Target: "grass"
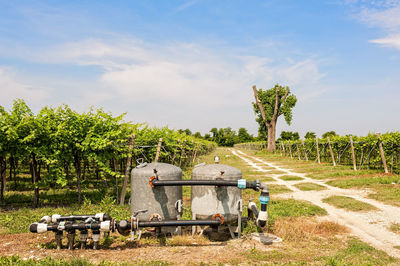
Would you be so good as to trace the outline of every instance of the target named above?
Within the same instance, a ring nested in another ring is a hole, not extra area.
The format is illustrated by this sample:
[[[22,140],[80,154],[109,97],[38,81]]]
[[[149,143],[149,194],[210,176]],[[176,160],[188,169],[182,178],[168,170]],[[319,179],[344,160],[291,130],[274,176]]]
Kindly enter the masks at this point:
[[[283,175],[285,176],[280,176],[279,178],[286,181],[293,181],[302,180],[304,179],[298,176],[288,175]]]
[[[312,183],[297,183],[299,184],[295,184],[294,186],[303,191],[307,191],[316,190],[316,191],[325,190],[326,188],[327,187],[318,184]]]
[[[100,265],[104,266],[113,265],[142,265],[144,266],[157,265],[161,266],[166,265],[171,265],[173,264],[168,262],[162,261],[134,261],[121,263],[117,263],[108,261],[102,261],[99,263],[93,263],[88,260],[79,258],[67,259],[55,259],[48,257],[44,259],[38,260],[22,258],[22,259],[18,256],[6,257],[2,256],[4,257],[0,257],[0,265],[18,265],[29,266],[33,265],[52,266],[58,265],[69,266],[85,266]]]
[[[400,234],[400,223],[392,223],[390,227],[390,229],[393,233],[394,232],[398,234]]]
[[[310,177],[314,179],[321,179],[336,178],[341,177],[356,176],[360,176],[374,174],[376,173],[376,170],[363,170],[355,171],[347,166],[337,166],[335,167],[329,167],[332,169],[325,169],[322,171],[315,172],[311,174],[307,175]],[[313,170],[315,171],[319,169],[318,168]]]
[[[372,177],[365,177],[344,179],[340,179],[328,181],[327,184],[338,187],[343,188],[366,188],[374,191],[368,195],[368,197],[391,205],[400,206],[400,185],[397,184],[400,180],[400,175],[376,175]]]
[[[339,179],[333,180],[326,182],[326,184],[342,188],[364,187],[370,187],[374,185],[398,183],[400,180],[400,176],[396,175],[391,176],[379,175],[375,175],[377,176],[367,177],[350,178],[346,179]]]
[[[293,191],[284,185],[272,184],[268,184],[268,188],[271,194],[277,194],[291,192]]]
[[[34,209],[25,207],[14,210],[0,212],[0,230],[6,233],[18,233],[29,232],[29,226],[31,223],[39,221],[42,216],[55,214],[66,215],[89,213],[90,214],[100,213],[103,212],[111,215],[111,217],[118,219],[125,219],[130,216],[129,205],[121,206],[117,205],[111,197],[107,196],[102,199],[99,204],[94,204],[89,200],[85,200],[82,206],[75,204],[65,207],[54,208],[48,207]]]
[[[334,256],[320,258],[324,260],[326,265],[398,265],[399,261],[396,259],[387,255],[385,252],[378,250],[363,242],[356,238],[350,238],[347,242],[346,247],[338,251]]]
[[[333,205],[333,206],[351,211],[366,211],[377,210],[377,208],[367,203],[362,202],[354,199],[350,197],[342,196],[333,196],[323,199],[323,202]]]

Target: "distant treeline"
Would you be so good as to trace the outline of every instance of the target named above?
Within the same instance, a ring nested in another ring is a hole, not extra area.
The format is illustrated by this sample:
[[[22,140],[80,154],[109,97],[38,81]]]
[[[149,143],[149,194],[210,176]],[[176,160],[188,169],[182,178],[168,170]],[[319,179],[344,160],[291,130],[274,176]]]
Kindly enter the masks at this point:
[[[208,141],[216,142],[220,146],[224,146],[231,147],[235,144],[239,143],[250,142],[261,140],[265,140],[265,137],[260,138],[254,137],[250,134],[248,132],[245,128],[239,128],[238,133],[230,127],[226,128],[213,128],[207,133],[203,137],[200,132],[195,132],[194,135],[190,129],[179,129],[178,132],[183,133],[189,136],[193,136],[197,138],[201,138]]]

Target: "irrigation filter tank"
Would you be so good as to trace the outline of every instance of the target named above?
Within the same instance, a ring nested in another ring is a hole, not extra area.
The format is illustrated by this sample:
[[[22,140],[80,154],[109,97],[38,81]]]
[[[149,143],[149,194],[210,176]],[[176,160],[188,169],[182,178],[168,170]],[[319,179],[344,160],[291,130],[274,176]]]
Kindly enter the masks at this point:
[[[269,193],[267,185],[258,181],[248,181],[242,178],[242,173],[237,169],[227,165],[219,164],[219,158],[215,157],[215,164],[206,165],[205,163],[196,165],[192,173],[192,180],[182,180],[182,170],[176,166],[164,163],[141,163],[131,171],[131,217],[127,219],[118,221],[107,214],[102,213],[91,215],[70,215],[64,216],[56,214],[42,217],[39,222],[31,224],[29,229],[33,233],[42,233],[50,231],[55,233],[55,238],[58,249],[62,248],[62,241],[65,231],[68,241],[68,248],[73,250],[75,235],[79,231],[80,248],[86,248],[90,231],[94,249],[98,249],[101,231],[106,234],[116,231],[125,236],[132,234],[132,239],[140,238],[143,228],[155,228],[155,233],[162,234],[181,234],[181,227],[192,227],[192,234],[207,227],[211,227],[215,231],[224,226],[228,228],[232,238],[237,234],[240,238],[241,232],[243,203],[241,189],[252,189],[260,192],[260,200],[261,208],[259,212],[255,203],[250,201],[248,205],[248,217],[256,220],[257,226],[264,227],[267,222],[267,207],[269,200]],[[193,220],[182,220],[182,186],[192,186],[191,195],[191,208]]]

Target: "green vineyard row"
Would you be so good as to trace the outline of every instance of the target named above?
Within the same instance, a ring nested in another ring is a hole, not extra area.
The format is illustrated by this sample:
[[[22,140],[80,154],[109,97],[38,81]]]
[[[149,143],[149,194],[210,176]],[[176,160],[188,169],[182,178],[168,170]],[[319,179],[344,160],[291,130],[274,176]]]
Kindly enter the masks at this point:
[[[380,169],[384,170],[384,161],[386,162],[388,170],[392,172],[400,172],[400,132],[389,132],[384,134],[379,138],[377,134],[369,134],[366,136],[351,136],[353,141],[354,152],[356,169]],[[351,146],[350,135],[345,136],[332,136],[329,140],[331,145],[333,156],[333,160],[329,145],[328,138],[318,138],[318,145],[316,139],[310,139],[294,141],[282,141],[276,142],[277,152],[283,155],[304,160],[306,159],[316,161],[318,161],[318,151],[319,149],[320,161],[345,165],[353,165],[353,160]],[[235,144],[235,148],[253,150],[263,150],[267,148],[267,142],[266,141],[255,142]],[[383,150],[384,158],[383,159],[379,148],[381,142]]]
[[[125,176],[128,154],[132,157],[133,168],[141,158],[145,162],[152,162],[155,158],[160,138],[162,138],[158,161],[171,163],[184,167],[191,165],[195,162],[195,157],[211,151],[217,147],[215,143],[184,134],[166,127],[160,128],[150,127],[143,124],[135,124],[124,121],[124,115],[115,116],[100,109],[94,110],[84,113],[79,113],[64,105],[55,108],[51,107],[44,107],[35,115],[23,100],[16,100],[12,108],[8,111],[0,106],[0,155],[1,193],[2,199],[6,190],[19,190],[34,189],[37,194],[39,189],[72,186],[80,188],[81,180],[88,179],[90,173],[100,180],[110,180],[121,179]],[[21,176],[30,176],[33,182],[26,182]],[[129,149],[130,139],[134,142],[133,149]]]

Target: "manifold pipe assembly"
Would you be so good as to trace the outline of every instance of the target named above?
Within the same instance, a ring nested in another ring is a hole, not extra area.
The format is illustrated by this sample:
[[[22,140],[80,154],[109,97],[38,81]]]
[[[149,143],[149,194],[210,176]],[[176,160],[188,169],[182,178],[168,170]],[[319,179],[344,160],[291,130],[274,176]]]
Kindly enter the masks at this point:
[[[62,221],[73,221],[82,220],[84,221],[88,219],[91,219],[102,222],[103,221],[111,220],[111,219],[110,215],[103,213],[96,213],[98,214],[90,215],[69,215],[63,216],[58,214],[54,214],[50,216],[44,216],[40,219],[39,223],[54,223]]]
[[[252,189],[258,192],[260,188],[260,184],[259,180],[253,181],[246,181],[245,179],[235,180],[225,180],[221,179],[209,180],[158,180],[157,176],[153,176],[149,178],[149,183],[151,187],[168,186],[228,186],[237,187],[241,189]]]
[[[217,227],[223,223],[224,219],[222,215],[216,213],[211,220],[186,220],[146,221],[139,221],[139,219],[134,216],[132,216],[131,220],[125,220],[117,221],[109,216],[106,216],[110,219],[105,221],[96,220],[90,217],[84,221],[78,223],[71,221],[62,221],[58,220],[54,223],[47,223],[48,219],[41,219],[41,223],[32,223],[28,229],[33,233],[42,233],[50,231],[55,233],[55,236],[58,250],[62,247],[61,241],[62,243],[63,232],[66,231],[68,240],[68,248],[73,249],[75,234],[76,230],[80,230],[80,236],[81,248],[85,247],[86,245],[88,230],[92,230],[93,248],[97,250],[100,237],[100,232],[108,232],[117,230],[120,234],[125,235],[139,230],[139,228],[152,227],[175,226],[191,226],[195,225]],[[82,215],[78,217],[86,217],[86,215]]]
[[[256,205],[254,202],[250,201],[248,205],[248,215],[250,219],[252,219],[256,218],[256,225],[260,227],[265,227],[267,223],[268,217],[267,207],[270,200],[269,192],[268,187],[266,183],[262,183],[261,186],[261,192],[259,200],[260,202],[261,208],[259,212]]]
[[[160,186],[230,186],[237,187],[241,189],[252,189],[258,191],[261,189],[260,199],[261,209],[260,211],[257,210],[257,206],[254,202],[250,202],[248,206],[250,213],[256,217],[256,222],[257,226],[261,227],[265,227],[267,223],[268,215],[267,210],[267,206],[270,200],[268,187],[266,183],[260,184],[259,180],[253,181],[248,181],[244,179],[234,180],[225,180],[221,179],[209,180],[159,180],[156,171],[155,172],[156,175],[149,178],[149,183],[152,188]]]

